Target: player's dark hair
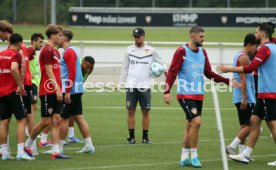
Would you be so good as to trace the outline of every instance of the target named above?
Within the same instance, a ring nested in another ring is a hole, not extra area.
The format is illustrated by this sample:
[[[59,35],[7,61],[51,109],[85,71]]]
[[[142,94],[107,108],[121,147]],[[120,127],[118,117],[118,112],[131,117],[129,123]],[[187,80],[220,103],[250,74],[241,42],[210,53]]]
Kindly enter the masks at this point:
[[[85,56],[84,59],[84,61],[89,62],[91,64],[95,64],[95,61],[93,57],[91,56]]]
[[[23,38],[20,34],[16,33],[15,33],[11,35],[10,38],[10,44],[13,45],[23,42]]]
[[[271,22],[267,22],[267,24],[271,26],[272,31],[272,35],[274,33],[275,25],[275,24]]]
[[[61,32],[62,31],[62,27],[57,25],[55,25],[51,24],[47,26],[45,33],[49,39],[51,36],[52,35],[57,34]]]
[[[69,41],[71,41],[73,37],[73,32],[69,30],[64,30],[62,31],[63,35],[67,37]]]
[[[205,32],[203,28],[196,26],[194,27],[192,27],[189,32],[191,34],[192,33],[196,33]]]
[[[250,33],[246,35],[244,39],[244,47],[246,47],[249,43],[251,45],[258,44],[257,39],[256,41],[256,36],[252,33]]]
[[[32,43],[33,41],[37,41],[40,37],[43,41],[44,37],[42,33],[34,33],[33,35],[32,33],[31,39]]]
[[[266,23],[271,27],[272,33],[273,34],[274,33],[275,25],[274,23],[270,22],[264,22]],[[263,24],[261,23],[259,23],[255,26],[258,27],[259,27]]]
[[[261,25],[260,23],[259,30],[265,33],[268,38],[271,38],[272,36],[273,30],[271,25],[267,23],[262,23]]]

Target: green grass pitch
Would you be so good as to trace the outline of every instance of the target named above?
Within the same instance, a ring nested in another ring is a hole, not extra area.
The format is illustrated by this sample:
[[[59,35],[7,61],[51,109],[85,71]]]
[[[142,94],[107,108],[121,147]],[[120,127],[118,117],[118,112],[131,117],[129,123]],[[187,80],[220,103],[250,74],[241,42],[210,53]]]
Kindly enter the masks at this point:
[[[178,169],[194,169],[179,167],[178,162],[180,158],[181,144],[181,140],[184,132],[185,116],[178,103],[174,98],[175,92],[172,94],[173,98],[171,105],[165,105],[162,100],[162,93],[152,93],[152,103],[150,137],[153,143],[152,145],[141,145],[141,138],[142,134],[141,125],[141,113],[137,109],[136,120],[136,136],[137,144],[131,146],[126,144],[126,139],[128,135],[126,120],[127,113],[125,107],[125,94],[117,92],[111,93],[97,93],[87,93],[83,96],[84,114],[90,126],[96,151],[95,155],[78,155],[74,153],[81,148],[82,144],[71,144],[65,147],[65,153],[73,157],[71,160],[51,160],[49,155],[44,155],[40,154],[35,161],[30,162],[10,161],[0,161],[0,169],[16,169],[25,170],[37,169],[41,170],[48,169],[119,169],[117,170],[130,169],[138,170],[145,169],[167,169],[171,170]],[[203,169],[210,170],[221,170],[222,166],[218,133],[211,94],[207,93],[204,103],[203,116],[202,115],[203,122],[200,132],[199,155],[203,165]],[[261,133],[262,138],[259,141],[256,148],[253,153],[253,157],[256,161],[248,165],[242,165],[229,160],[230,169],[244,170],[245,169],[264,170],[274,169],[266,165],[267,162],[275,160],[276,155],[274,151],[275,146],[265,125],[263,125],[265,131]],[[67,27],[75,33],[74,40],[107,40],[132,41],[131,34],[132,28],[89,28]],[[228,144],[234,137],[239,127],[237,114],[231,98],[231,93],[224,93],[219,95],[226,144]],[[206,28],[206,42],[242,42],[245,35],[249,32],[254,32],[255,28],[241,29],[230,29],[226,28],[222,29]],[[146,28],[146,37],[148,41],[188,41],[188,29],[184,28],[169,29],[161,28]],[[44,33],[45,26],[21,26],[15,25],[15,30],[23,35],[25,39],[30,39],[31,34],[35,32],[40,32]],[[10,137],[13,156],[16,151],[16,145],[15,130],[16,124],[13,117],[10,128]],[[38,122],[40,118],[40,110],[36,113]],[[77,130],[77,136],[80,137],[80,133]],[[46,149],[39,149],[40,152]]]
[[[71,30],[74,32],[74,40],[100,40],[132,41],[131,33],[133,28],[99,28],[95,27],[91,28],[77,27],[63,27]],[[206,42],[243,42],[244,36],[248,33],[254,33],[256,29],[252,28],[237,28],[233,29],[229,28],[206,28]],[[170,29],[166,28],[145,28],[146,34],[146,41],[173,41],[182,42],[190,40],[188,34],[189,28],[174,28]],[[32,33],[38,32],[45,33],[45,26],[23,26],[15,25],[15,31],[22,34],[25,39],[30,39]]]
[[[71,144],[65,147],[65,153],[73,157],[69,160],[51,160],[50,156],[41,154],[37,157],[35,161],[26,162],[18,161],[0,161],[0,169],[16,169],[25,170],[38,169],[42,170],[47,169],[58,169],[62,170],[69,169],[131,169],[135,170],[146,169],[154,169],[158,170],[163,169],[194,169],[179,167],[178,162],[180,158],[181,144],[181,140],[184,132],[185,116],[178,103],[175,99],[175,90],[172,94],[173,97],[171,105],[165,105],[162,100],[162,93],[152,93],[151,129],[149,134],[153,144],[149,145],[141,145],[141,138],[142,134],[141,125],[141,113],[138,108],[136,115],[136,136],[137,144],[133,145],[127,145],[126,140],[128,133],[126,121],[125,97],[125,93],[121,92],[105,93],[86,93],[83,97],[84,112],[85,118],[88,122],[91,129],[94,144],[97,152],[93,155],[82,155],[74,154],[78,150],[82,148],[83,144]],[[218,133],[213,105],[211,93],[207,93],[204,103],[203,116],[202,115],[203,123],[200,131],[199,154],[203,165],[203,169],[210,170],[221,170],[222,166]],[[264,170],[275,169],[265,165],[269,161],[274,161],[276,156],[274,149],[275,146],[265,125],[263,125],[264,129],[262,133],[256,148],[253,153],[253,157],[256,161],[248,165],[244,165],[228,160],[230,169],[242,170],[247,169]],[[237,115],[234,105],[232,104],[231,93],[220,93],[219,98],[222,115],[226,145],[233,139],[239,127]],[[10,130],[10,137],[13,156],[16,152],[15,133],[15,122],[13,117]],[[38,121],[40,117],[40,109],[36,114]],[[80,137],[78,130],[76,135]],[[40,152],[46,149],[39,149]]]

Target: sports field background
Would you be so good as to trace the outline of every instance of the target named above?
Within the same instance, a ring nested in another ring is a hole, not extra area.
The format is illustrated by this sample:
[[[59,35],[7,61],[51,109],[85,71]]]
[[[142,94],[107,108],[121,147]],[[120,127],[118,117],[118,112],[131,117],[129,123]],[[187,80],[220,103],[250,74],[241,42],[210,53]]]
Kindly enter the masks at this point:
[[[71,160],[51,160],[49,155],[40,154],[35,161],[28,162],[12,161],[1,161],[0,166],[0,170],[13,169],[27,170],[36,169],[42,170],[47,169],[58,169],[62,170],[69,169],[135,169],[139,170],[144,169],[193,169],[195,168],[179,167],[178,162],[180,158],[181,146],[181,141],[184,130],[185,115],[180,108],[175,96],[175,90],[172,91],[172,103],[168,105],[163,104],[163,95],[161,92],[152,94],[151,126],[149,134],[153,144],[151,145],[141,145],[141,138],[142,134],[141,125],[141,112],[137,108],[136,121],[136,145],[127,145],[126,140],[128,133],[126,121],[125,96],[124,92],[100,93],[85,93],[83,97],[84,113],[85,117],[89,124],[92,134],[93,141],[97,152],[93,155],[82,155],[74,154],[84,145],[80,144],[71,144],[65,147],[65,153],[73,157]],[[203,121],[200,132],[199,155],[203,165],[203,169],[210,170],[221,170],[222,168],[218,132],[215,117],[213,102],[211,94],[207,92],[204,104],[202,117]],[[275,146],[265,125],[263,124],[264,130],[254,151],[252,156],[256,161],[248,165],[242,165],[229,160],[230,169],[244,170],[245,169],[267,170],[272,169],[265,164],[270,161],[274,161],[276,157]],[[130,41],[131,28],[116,29],[96,28],[70,28],[75,34],[75,40],[123,40]],[[237,114],[234,106],[232,103],[232,97],[231,93],[219,93],[219,99],[221,108],[226,145],[233,139],[239,127]],[[206,30],[206,42],[242,42],[245,34],[249,32],[254,32],[254,28],[242,29],[207,29]],[[146,35],[148,40],[155,41],[188,41],[188,29],[146,29]],[[44,32],[44,27],[40,26],[15,26],[16,32],[20,32],[27,40],[33,32]],[[16,147],[15,130],[16,126],[14,117],[10,127],[10,138],[13,155],[15,155]],[[38,122],[40,118],[40,109],[38,109],[36,115]],[[77,137],[81,137],[77,129]],[[38,149],[41,151],[46,149]]]
[[[133,40],[131,36],[133,28],[128,27],[124,28],[115,28],[93,27],[63,27],[73,31],[74,35],[74,40],[92,40],[127,41]],[[242,42],[244,37],[248,33],[254,33],[256,29],[252,28],[205,28],[206,34],[206,42]],[[174,41],[179,42],[188,41],[189,37],[188,33],[189,29],[187,28],[149,28],[145,27],[146,35],[146,40],[151,41]],[[43,26],[35,26],[31,25],[19,26],[15,25],[15,31],[23,35],[24,39],[30,40],[31,35],[35,32],[39,32],[44,33],[46,28]]]

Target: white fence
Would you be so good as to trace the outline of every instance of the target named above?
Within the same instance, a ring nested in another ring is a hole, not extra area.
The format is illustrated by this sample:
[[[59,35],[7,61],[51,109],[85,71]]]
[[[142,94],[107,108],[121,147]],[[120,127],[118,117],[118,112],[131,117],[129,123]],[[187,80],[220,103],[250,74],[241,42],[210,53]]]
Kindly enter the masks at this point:
[[[93,79],[89,78],[90,80],[95,81],[105,81],[110,80],[117,81],[119,77],[120,73],[121,65],[125,54],[125,50],[128,45],[133,44],[133,41],[82,41],[76,40],[71,42],[79,49],[81,57],[88,56],[94,56],[96,63],[95,68],[93,74]],[[242,43],[215,42],[204,42],[204,46],[207,51],[210,62],[214,69],[215,66],[219,64],[232,64],[235,53],[242,49]],[[184,42],[158,42],[155,41],[151,42],[146,42],[156,48],[163,61],[169,66],[176,48],[186,43]],[[7,48],[7,44],[0,46],[0,50]],[[30,42],[30,40],[26,40],[27,46]],[[227,75],[230,77],[232,75]]]

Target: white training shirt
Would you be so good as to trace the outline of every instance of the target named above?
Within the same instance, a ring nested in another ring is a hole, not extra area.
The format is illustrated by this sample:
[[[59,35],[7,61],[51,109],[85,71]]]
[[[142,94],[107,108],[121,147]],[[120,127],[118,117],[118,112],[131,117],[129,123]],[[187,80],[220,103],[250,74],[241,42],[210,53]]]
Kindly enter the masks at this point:
[[[151,77],[150,68],[152,63],[154,62],[159,63],[163,65],[164,69],[166,69],[166,68],[161,60],[161,59],[154,48],[150,46],[145,44],[145,46],[140,48],[134,45],[131,45],[127,47],[125,57],[122,66],[120,81],[120,83],[122,83],[126,82],[126,88],[151,88]]]

